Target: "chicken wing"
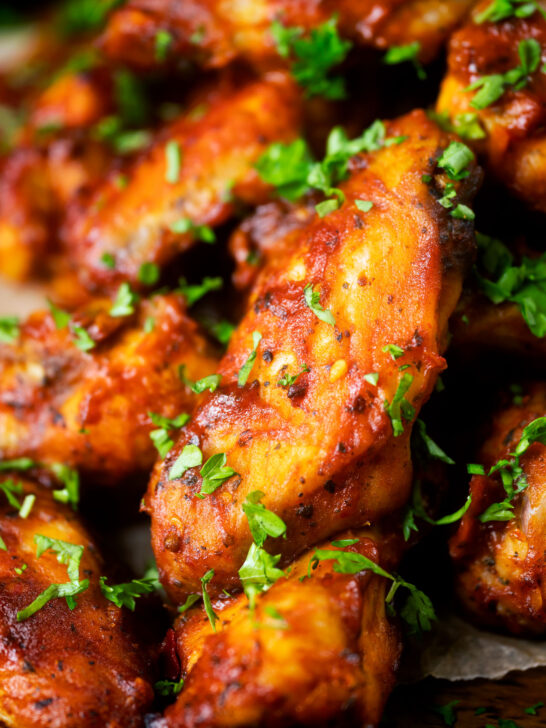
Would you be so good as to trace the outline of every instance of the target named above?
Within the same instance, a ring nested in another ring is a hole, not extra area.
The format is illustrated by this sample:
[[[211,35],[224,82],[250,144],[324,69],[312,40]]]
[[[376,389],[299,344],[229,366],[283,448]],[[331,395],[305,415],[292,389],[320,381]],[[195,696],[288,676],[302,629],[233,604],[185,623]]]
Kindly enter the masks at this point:
[[[129,612],[106,600],[100,590],[99,575],[104,574],[104,564],[88,534],[70,507],[57,503],[48,491],[25,480],[19,483],[4,474],[0,484],[0,614],[0,721],[8,728],[81,728],[105,726],[112,728],[141,726],[143,714],[150,706],[153,698],[150,649],[138,638]],[[24,612],[37,596],[53,584],[68,583],[66,560],[60,563],[55,552],[49,549],[38,557],[37,548],[40,537],[63,542],[66,551],[74,544],[83,547],[79,569],[79,578],[89,580],[89,587],[75,596],[77,604],[71,611],[64,598],[53,598],[29,616]],[[19,484],[22,492],[11,497],[20,499],[36,497],[31,511],[24,519],[6,499],[4,488],[12,488]]]
[[[494,5],[490,0],[484,0],[474,11],[472,20],[452,36],[449,48],[447,75],[443,82],[437,106],[439,112],[448,114],[457,129],[466,130],[477,151],[485,156],[492,172],[518,196],[538,210],[546,211],[546,186],[544,170],[544,159],[546,155],[546,139],[543,129],[546,118],[546,75],[541,71],[546,47],[546,20],[538,9],[527,17],[516,17],[512,14],[496,22],[491,12]]]
[[[205,108],[196,108],[164,130],[151,150],[127,171],[127,185],[121,189],[114,178],[100,186],[91,200],[75,207],[67,225],[66,241],[69,252],[86,285],[109,285],[113,282],[126,279],[138,285],[138,273],[143,263],[152,262],[164,265],[202,236],[204,227],[221,224],[233,213],[235,197],[246,202],[257,203],[267,198],[268,189],[259,179],[252,166],[271,141],[288,141],[298,134],[300,121],[299,93],[286,75],[276,74],[266,79],[248,84],[236,91],[216,93]],[[103,260],[105,254],[115,257],[115,268],[105,266]]]
[[[288,524],[288,537],[280,547],[290,557],[344,528],[361,525],[403,505],[409,495],[411,479],[409,440],[413,418],[432,390],[445,361],[440,354],[445,345],[447,320],[457,301],[473,247],[471,222],[456,218],[439,201],[447,183],[453,200],[471,201],[479,177],[471,159],[463,181],[451,182],[436,163],[452,140],[419,110],[386,126],[388,136],[403,136],[405,141],[353,159],[350,179],[341,186],[347,202],[324,218],[316,216],[301,231],[284,256],[276,256],[263,269],[252,292],[247,313],[235,333],[220,366],[221,384],[199,407],[174,448],[152,477],[145,502],[152,517],[152,541],[162,579],[175,601],[195,588],[205,570],[215,570],[214,588],[232,587],[252,541],[241,508],[247,494],[258,489],[265,493],[264,503]],[[230,478],[221,467],[202,495],[200,471],[184,464],[190,452],[205,464],[212,455],[237,473]],[[374,205],[363,214],[354,202],[370,201]]]
[[[546,634],[546,564],[545,560],[546,508],[545,488],[546,478],[546,448],[543,427],[540,441],[534,441],[516,461],[513,454],[517,452],[525,427],[535,420],[546,416],[546,386],[542,383],[528,387],[523,396],[519,396],[517,402],[498,413],[492,421],[492,432],[479,451],[478,462],[484,465],[486,473],[498,463],[510,463],[491,475],[473,475],[470,485],[472,503],[450,543],[450,552],[456,568],[456,583],[459,596],[470,614],[481,623],[516,633]],[[511,499],[503,482],[514,491]]]
[[[134,305],[135,313],[109,315],[112,304],[107,300],[98,300],[73,315],[70,324],[46,312],[35,313],[21,326],[20,333],[13,343],[0,344],[0,454],[3,460],[26,456],[45,463],[60,462],[78,469],[102,482],[113,483],[125,477],[152,468],[156,452],[149,433],[154,429],[149,412],[173,419],[192,408],[196,397],[179,378],[179,367],[185,364],[187,377],[196,380],[215,371],[216,359],[194,322],[186,316],[183,298],[175,294],[155,296]],[[55,324],[64,323],[64,328],[57,329]]]
[[[241,596],[216,607],[218,619],[215,635],[203,610],[197,610],[191,617],[180,617],[175,630],[186,684],[175,704],[167,709],[163,718],[152,722],[154,728],[201,726],[211,728],[259,725],[268,727],[291,724],[320,726],[332,724],[378,725],[387,696],[393,686],[401,646],[397,628],[387,616],[385,598],[390,584],[385,578],[364,570],[354,574],[339,573],[334,569],[335,561],[322,561],[307,575],[312,553],[307,553],[293,565],[288,576],[279,580],[258,599],[254,613],[249,610],[246,596]],[[348,549],[388,568],[398,547],[370,531],[355,539],[351,532],[342,535],[354,543]],[[337,548],[325,543],[324,548],[337,552]]]
[[[371,45],[381,49],[418,42],[422,60],[427,61],[434,57],[449,34],[465,17],[474,0],[445,0],[439,4],[436,0],[336,0],[303,0],[297,3],[286,0],[256,0],[250,3],[237,0],[193,0],[175,3],[164,0],[131,0],[112,14],[102,40],[102,48],[111,59],[129,63],[139,68],[148,68],[168,64],[176,65],[183,57],[205,67],[222,67],[235,59],[243,59],[258,67],[278,66],[281,62],[270,29],[274,20],[281,19],[284,25],[310,31],[336,15],[341,35],[364,45]],[[157,54],[158,36],[169,38],[165,54]]]

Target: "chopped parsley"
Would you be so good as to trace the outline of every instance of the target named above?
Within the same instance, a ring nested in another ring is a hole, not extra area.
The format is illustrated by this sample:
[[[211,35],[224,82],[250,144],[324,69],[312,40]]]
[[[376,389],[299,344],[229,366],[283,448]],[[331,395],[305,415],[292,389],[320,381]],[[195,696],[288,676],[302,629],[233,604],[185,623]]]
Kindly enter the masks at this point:
[[[254,542],[258,547],[262,547],[267,537],[277,538],[281,536],[286,537],[286,525],[282,519],[274,513],[268,509],[260,502],[265,495],[262,491],[257,490],[248,494],[245,502],[242,507],[247,519],[248,523]]]
[[[202,595],[193,593],[194,594],[189,594],[184,604],[178,607],[178,612],[181,614],[187,611],[202,598]]]
[[[285,374],[277,381],[277,385],[283,387],[289,387],[295,383],[295,382],[302,373],[305,373],[310,371],[309,367],[305,364],[301,366],[301,371],[294,375]]]
[[[212,228],[206,225],[194,224],[190,218],[186,217],[176,221],[171,224],[170,229],[173,233],[182,234],[191,233],[196,240],[200,240],[206,243],[213,244],[216,240],[215,234]]]
[[[156,284],[159,279],[160,274],[160,270],[158,265],[152,262],[144,262],[140,267],[138,273],[138,280],[143,284],[147,286],[151,286]]]
[[[370,211],[371,210],[373,206],[373,202],[372,201],[357,199],[355,201],[355,206],[361,211],[365,213]]]
[[[56,329],[59,330],[63,329],[67,327],[69,323],[71,318],[69,313],[56,306],[51,300],[47,299],[47,301]]]
[[[291,60],[291,73],[298,84],[304,88],[308,97],[320,95],[330,99],[345,99],[346,93],[344,78],[331,75],[331,69],[344,61],[352,45],[349,41],[341,39],[336,28],[337,20],[335,16],[317,27],[312,29],[308,37],[303,37],[303,29],[299,27],[285,27],[278,20],[274,21],[271,27],[271,32],[279,53],[282,57]]]
[[[221,289],[223,285],[223,279],[220,277],[204,277],[200,284],[188,284],[184,277],[179,278],[177,292],[181,293],[186,299],[187,305],[191,306],[199,300],[209,292]]]
[[[479,266],[475,271],[478,284],[487,297],[495,304],[509,301],[517,304],[524,319],[531,332],[538,337],[544,337],[546,333],[546,252],[536,258],[523,257],[519,266],[514,265],[514,257],[507,247],[500,241],[477,233],[476,238],[478,246]]]
[[[314,552],[310,560],[308,574],[317,566],[320,561],[334,560],[333,570],[338,573],[345,574],[354,574],[368,570],[393,582],[386,599],[387,606],[391,607],[395,595],[400,587],[407,589],[409,594],[400,612],[401,617],[406,621],[412,633],[417,633],[430,630],[432,621],[436,619],[434,608],[429,598],[413,584],[407,582],[398,575],[391,574],[383,569],[376,563],[360,553],[339,550],[319,549]]]
[[[241,367],[238,373],[237,383],[239,387],[243,387],[246,383],[253,367],[257,354],[257,349],[262,338],[261,333],[257,331],[252,332],[253,348],[249,354],[245,362]]]
[[[134,313],[134,305],[139,301],[139,297],[131,288],[128,282],[123,282],[119,287],[118,292],[111,308],[110,307],[109,315],[113,317],[123,317],[131,315]]]
[[[34,539],[37,549],[37,559],[47,550],[52,550],[57,556],[59,563],[66,565],[69,582],[57,584],[52,584],[48,587],[29,605],[17,613],[17,621],[24,621],[37,612],[52,599],[64,597],[70,610],[75,609],[76,603],[75,596],[88,588],[90,580],[86,579],[80,582],[79,575],[79,568],[84,549],[83,545],[78,545],[52,538],[39,534],[35,534]]]
[[[468,177],[469,173],[467,167],[474,160],[474,155],[468,146],[461,142],[456,141],[452,141],[442,154],[438,160],[437,166],[445,170],[450,179],[457,181]]]
[[[202,465],[203,457],[200,448],[195,445],[189,444],[190,445],[185,445],[181,453],[170,468],[168,479],[172,480],[180,478],[188,469]]]
[[[154,685],[154,690],[160,695],[166,697],[172,697],[176,696],[180,693],[183,688],[184,684],[184,679],[182,678],[178,681],[163,680],[157,681]]]
[[[496,23],[513,17],[520,18],[526,18],[532,16],[537,10],[546,18],[546,12],[541,8],[536,0],[492,0],[492,2],[480,13],[474,17],[474,21],[478,24],[489,22]]]
[[[304,289],[304,299],[307,306],[311,309],[318,319],[330,325],[335,326],[335,319],[332,313],[329,309],[324,309],[320,303],[320,293],[313,290],[313,284],[307,284]]]
[[[169,32],[162,29],[156,33],[155,42],[155,57],[158,62],[165,62],[170,48],[173,40],[172,36]]]
[[[21,507],[21,504],[14,494],[21,495],[23,492],[23,487],[21,482],[16,483],[13,479],[8,479],[0,483],[0,491],[3,492],[8,502],[11,506],[19,511]]]
[[[165,147],[166,166],[165,181],[171,184],[175,184],[179,181],[181,165],[181,151],[178,142],[174,140],[170,140]]]
[[[507,497],[503,501],[491,504],[480,516],[479,520],[483,523],[494,521],[507,521],[513,519],[513,499],[527,487],[527,480],[519,461],[521,457],[533,443],[538,442],[546,445],[546,417],[541,417],[534,420],[524,428],[520,439],[514,451],[510,454],[509,459],[500,459],[487,473],[489,477],[498,472]],[[480,465],[472,464],[467,467],[468,473],[474,475],[486,475],[486,470]]]
[[[36,499],[36,494],[27,494],[24,499],[22,504],[19,510],[19,517],[26,519],[29,515],[32,509]]]
[[[227,346],[236,327],[234,324],[226,320],[222,320],[218,321],[200,321],[203,325],[222,345]]]
[[[70,504],[75,511],[79,503],[79,492],[80,484],[78,471],[63,464],[59,463],[54,463],[49,468],[65,488],[53,490],[52,494],[54,499],[65,504]]]
[[[136,605],[136,598],[153,592],[157,587],[158,582],[156,576],[144,577],[140,579],[134,579],[130,582],[113,585],[107,585],[107,577],[101,576],[99,579],[101,592],[105,598],[113,603],[120,608],[125,607],[134,612]]]
[[[31,459],[26,457],[22,457],[22,458],[0,461],[0,472],[12,470],[18,470],[25,471],[30,469],[36,466],[36,462]]]
[[[421,47],[420,42],[416,41],[405,45],[390,47],[383,58],[383,62],[388,65],[395,65],[401,63],[408,62],[412,63],[420,80],[426,79],[426,73],[419,58]]]
[[[189,421],[190,417],[187,413],[182,413],[176,417],[171,419],[152,412],[147,412],[153,424],[158,428],[150,432],[150,437],[160,456],[163,460],[175,443],[170,437],[170,431],[182,428]]]
[[[365,381],[374,386],[377,386],[379,377],[379,373],[377,372],[373,372],[367,374],[363,377]]]
[[[387,138],[385,124],[378,119],[356,139],[349,140],[344,130],[340,127],[334,127],[328,136],[325,158],[320,162],[315,161],[304,139],[298,139],[289,144],[277,143],[271,144],[256,163],[257,170],[263,180],[274,187],[278,195],[290,200],[296,200],[312,189],[320,191],[330,199],[324,201],[330,204],[319,203],[318,212],[321,216],[339,208],[345,199],[344,193],[336,185],[348,176],[348,161],[358,153],[376,151],[384,147],[403,142],[405,137]]]
[[[7,551],[7,547],[4,541],[0,535],[0,550]]]
[[[127,126],[137,126],[145,124],[149,120],[150,112],[150,106],[142,83],[138,76],[127,69],[117,69],[114,74],[114,95],[119,115],[122,125]]]
[[[19,319],[15,316],[6,316],[0,318],[0,343],[13,343],[20,335]]]
[[[101,3],[96,0],[66,0],[60,7],[56,14],[55,21],[57,27],[60,33],[65,36],[70,36],[99,31],[105,23],[109,13],[123,2],[123,0],[103,0]]]
[[[454,512],[438,519],[432,519],[427,513],[422,499],[421,484],[419,480],[416,480],[413,488],[411,505],[407,508],[405,513],[402,526],[404,538],[407,542],[412,531],[419,531],[416,521],[417,518],[421,519],[430,524],[436,526],[448,525],[459,521],[467,511],[471,503],[471,495],[469,494],[464,504]]]
[[[209,375],[193,382],[186,377],[185,372],[185,365],[180,365],[179,370],[179,376],[182,382],[192,390],[196,394],[200,394],[206,390],[212,393],[216,390],[220,383],[221,379],[221,375],[217,374]]]
[[[528,707],[524,709],[524,713],[528,715],[537,715],[540,708],[544,707],[545,703],[543,701],[539,701],[533,705]]]
[[[198,495],[199,498],[204,498],[205,496],[214,492],[227,480],[237,473],[230,467],[226,465],[227,458],[225,453],[217,453],[209,458],[200,470],[200,474],[202,477],[202,483],[200,492]]]
[[[437,705],[431,706],[430,710],[436,713],[441,716],[446,726],[452,728],[456,723],[457,719],[456,712],[454,709],[460,702],[460,700],[454,700],[445,705]]]
[[[77,348],[84,352],[86,352],[94,348],[95,348],[96,344],[89,334],[85,328],[78,326],[74,326],[72,331],[73,335],[73,342]]]
[[[388,352],[391,356],[393,360],[395,360],[403,356],[405,352],[403,348],[398,346],[394,344],[390,344],[383,346],[382,351],[386,353]]]
[[[106,267],[110,269],[115,269],[116,265],[115,257],[110,253],[106,252],[104,253],[103,253],[101,257],[101,261],[105,266]]]
[[[470,103],[475,109],[482,110],[501,98],[507,89],[519,90],[527,85],[530,75],[536,71],[541,61],[541,46],[534,38],[521,40],[518,46],[518,52],[520,60],[520,65],[503,74],[495,74],[483,76],[479,78],[464,90],[469,91],[477,91]]]
[[[404,373],[400,379],[396,392],[391,403],[385,400],[384,407],[390,418],[394,436],[397,437],[403,434],[404,428],[403,423],[403,419],[409,421],[415,416],[415,407],[407,400],[405,396],[412,384],[414,377],[408,373]]]
[[[205,573],[201,579],[203,604],[208,618],[214,632],[216,632],[216,622],[218,618],[213,609],[209,595],[206,586],[210,582],[214,575],[214,569],[211,569]]]

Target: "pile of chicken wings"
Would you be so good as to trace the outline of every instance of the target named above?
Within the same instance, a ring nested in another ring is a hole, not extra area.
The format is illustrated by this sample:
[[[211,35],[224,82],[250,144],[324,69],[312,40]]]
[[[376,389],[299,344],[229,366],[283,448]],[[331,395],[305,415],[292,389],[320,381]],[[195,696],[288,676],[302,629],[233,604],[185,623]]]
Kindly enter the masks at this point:
[[[546,2],[515,0],[66,0],[29,18],[6,12],[0,32],[0,275],[12,285],[40,287],[45,307],[25,318],[0,316],[0,723],[8,728],[378,726],[396,678],[404,643],[435,627],[435,600],[455,591],[466,618],[490,629],[544,638],[546,624]],[[142,534],[156,557],[145,573],[133,574],[122,562],[118,536],[144,519]],[[445,546],[442,575],[421,546],[430,539]]]

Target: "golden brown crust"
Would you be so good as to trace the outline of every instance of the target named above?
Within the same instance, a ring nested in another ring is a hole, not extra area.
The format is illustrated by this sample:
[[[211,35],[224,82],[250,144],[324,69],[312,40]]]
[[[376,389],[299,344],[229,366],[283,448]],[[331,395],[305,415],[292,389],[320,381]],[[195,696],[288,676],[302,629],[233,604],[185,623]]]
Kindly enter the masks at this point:
[[[183,298],[174,294],[153,297],[138,304],[132,316],[115,318],[107,315],[112,303],[102,298],[75,312],[70,327],[57,331],[51,314],[43,312],[35,313],[21,326],[21,335],[14,344],[0,344],[0,452],[2,459],[26,456],[41,462],[63,462],[102,482],[111,483],[151,468],[157,454],[148,434],[155,428],[147,414],[149,410],[171,418],[190,410],[198,398],[179,379],[179,366],[185,364],[187,376],[193,381],[214,372],[217,360],[194,322],[186,316]],[[85,353],[74,345],[73,326],[85,327],[97,346]],[[154,330],[145,331],[147,319],[154,319]]]
[[[311,551],[293,564],[287,578],[282,578],[259,598],[253,615],[244,595],[215,605],[219,619],[215,635],[202,609],[180,618],[176,626],[178,650],[186,677],[184,691],[156,725],[180,728],[201,725],[205,728],[234,726],[329,725],[333,718],[340,723],[376,725],[379,721],[385,701],[393,685],[400,652],[398,631],[386,616],[385,596],[389,586],[385,579],[367,572],[351,575],[335,573],[332,561],[324,561],[306,578]],[[398,556],[399,545],[382,541],[380,535],[370,531],[358,534],[360,541],[344,550],[360,553],[385,567]],[[354,533],[344,533],[342,538],[354,538]],[[332,548],[328,542],[323,547]]]
[[[167,0],[131,0],[112,15],[101,42],[103,50],[113,59],[129,63],[139,68],[174,65],[183,57],[205,67],[222,67],[236,59],[243,59],[255,66],[266,68],[283,64],[277,53],[270,29],[272,22],[279,17],[287,27],[297,26],[309,31],[336,15],[341,35],[361,44],[385,49],[393,45],[404,45],[416,41],[421,44],[421,58],[426,61],[433,58],[451,31],[463,20],[474,0],[445,0],[439,3],[434,0],[269,0],[254,0],[250,4],[217,0],[187,0],[183,3],[172,3]],[[156,50],[156,36],[161,31],[170,33],[171,43],[165,58],[158,61]]]
[[[300,123],[299,92],[285,74],[274,74],[265,79],[212,94],[206,106],[202,104],[161,131],[151,149],[126,170],[127,185],[121,189],[113,177],[98,187],[91,199],[76,203],[70,212],[65,234],[68,252],[86,285],[102,287],[127,279],[138,285],[138,272],[142,263],[149,262],[165,265],[194,242],[194,233],[172,233],[170,225],[186,217],[194,224],[214,226],[226,221],[233,212],[235,198],[254,204],[267,199],[268,189],[259,179],[253,165],[272,141],[288,141],[298,134]],[[178,145],[180,164],[179,180],[173,183],[166,180],[166,148],[169,143]],[[116,257],[115,269],[108,269],[101,260],[105,252]]]
[[[0,550],[0,721],[9,728],[87,728],[105,726],[113,728],[142,726],[143,713],[150,707],[153,697],[149,651],[136,637],[129,612],[116,606],[102,596],[97,578],[104,573],[104,565],[91,539],[71,509],[54,501],[49,492],[24,479],[24,495],[35,494],[36,500],[29,516],[23,520],[0,492],[0,534],[8,550]],[[66,565],[60,564],[53,552],[47,551],[38,559],[36,554],[35,533],[84,546],[79,575],[90,580],[89,588],[76,597],[77,605],[71,612],[63,598],[53,599],[25,621],[18,622],[16,615],[52,583],[68,582]],[[18,575],[16,569],[25,569]]]
[[[480,523],[479,516],[493,503],[503,501],[506,495],[498,474],[491,476],[473,475],[470,484],[472,503],[450,543],[450,551],[457,570],[457,589],[462,602],[471,615],[481,623],[520,634],[546,634],[546,610],[545,511],[544,488],[546,481],[546,446],[535,442],[519,460],[528,483],[527,488],[514,499],[514,516],[511,520]],[[477,462],[482,463],[487,471],[500,460],[510,456],[520,439],[524,427],[535,419],[546,415],[546,387],[541,383],[527,387],[522,403],[513,405],[497,413],[492,421],[492,431],[478,453]]]
[[[445,345],[447,319],[455,306],[473,247],[471,223],[456,220],[438,203],[443,175],[438,175],[435,161],[451,140],[419,110],[387,126],[389,136],[408,135],[405,142],[355,159],[350,179],[342,185],[347,200],[341,209],[320,220],[317,216],[302,230],[287,254],[270,261],[261,273],[251,295],[248,311],[235,333],[218,370],[222,377],[220,388],[201,405],[166,460],[155,472],[148,489],[147,508],[152,516],[152,542],[163,581],[176,601],[199,585],[199,579],[210,567],[215,569],[214,588],[232,587],[251,543],[250,536],[241,507],[248,493],[258,489],[265,493],[264,504],[283,518],[288,527],[288,537],[280,546],[288,558],[347,526],[358,526],[402,506],[410,493],[411,467],[409,452],[410,422],[399,437],[394,437],[384,401],[392,402],[403,374],[398,367],[409,365],[404,373],[414,378],[406,396],[417,412],[429,395],[445,363],[440,354]],[[199,444],[205,461],[214,453],[226,452],[228,465],[239,474],[202,500],[197,495],[202,484],[198,469],[189,469],[181,479],[168,480],[170,469],[186,444]],[[304,287],[310,283],[320,292],[320,304],[334,315],[336,326],[321,322],[304,301]],[[254,330],[263,335],[247,385],[238,387],[238,372],[250,353]],[[456,182],[461,201],[471,201],[477,179],[473,171],[462,186]],[[298,374],[304,364],[310,369],[288,388],[278,384],[281,376]],[[406,348],[406,354],[395,361],[384,348],[391,343]],[[354,199],[372,200],[375,206],[367,213],[359,213]],[[377,387],[365,377],[375,371],[380,375]],[[433,179],[430,188],[421,178],[428,173]]]
[[[538,11],[527,18],[512,18],[498,23],[486,22],[480,24],[471,21],[451,37],[448,58],[448,73],[442,85],[437,107],[440,112],[448,112],[452,119],[461,114],[476,113],[487,137],[475,142],[476,149],[485,155],[492,172],[508,186],[512,192],[539,210],[546,211],[546,187],[543,163],[546,145],[543,129],[546,118],[546,76],[541,70],[544,61],[539,62],[537,70],[531,74],[523,88],[516,90],[508,88],[499,100],[479,111],[470,105],[476,91],[465,90],[470,84],[487,75],[504,73],[519,66],[521,62],[518,52],[519,42],[532,38],[540,44],[543,57],[546,47],[546,21]],[[485,0],[474,9],[474,18],[491,4]]]

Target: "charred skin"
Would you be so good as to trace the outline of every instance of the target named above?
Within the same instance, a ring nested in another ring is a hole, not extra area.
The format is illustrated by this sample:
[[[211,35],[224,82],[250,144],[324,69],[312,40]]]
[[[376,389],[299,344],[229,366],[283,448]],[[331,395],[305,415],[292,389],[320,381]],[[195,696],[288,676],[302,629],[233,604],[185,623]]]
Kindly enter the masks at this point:
[[[513,18],[497,23],[485,22],[481,25],[471,21],[452,36],[448,56],[448,73],[443,82],[437,105],[438,112],[447,112],[453,120],[460,114],[476,113],[486,136],[474,143],[475,149],[485,157],[492,172],[519,197],[538,210],[546,211],[546,177],[544,170],[546,155],[546,139],[543,129],[546,118],[546,75],[540,71],[546,56],[546,21],[538,11],[527,18]],[[543,57],[536,72],[529,77],[526,86],[516,91],[509,87],[499,100],[481,110],[477,110],[470,104],[476,91],[465,91],[468,86],[482,76],[493,74],[502,74],[520,65],[518,46],[521,40],[534,38],[541,45]],[[490,5],[488,0],[479,4],[474,12],[474,17]]]
[[[337,15],[340,34],[358,44],[375,47],[384,50],[393,45],[403,45],[418,41],[421,45],[421,58],[425,61],[432,60],[453,28],[463,21],[474,0],[449,0],[439,3],[434,0],[318,0],[254,0],[250,3],[236,0],[187,0],[182,3],[173,3],[166,0],[131,0],[112,15],[102,38],[102,48],[110,58],[144,69],[168,65],[175,66],[183,57],[205,68],[220,68],[237,59],[242,59],[262,69],[285,65],[277,52],[270,30],[273,21],[280,18],[287,27],[300,27],[308,32]],[[165,57],[159,60],[156,51],[157,34],[162,31],[170,33],[171,41]]]
[[[459,596],[470,615],[481,624],[519,634],[546,635],[546,515],[546,446],[535,442],[520,459],[529,486],[514,500],[514,518],[508,521],[479,522],[479,516],[493,503],[503,501],[505,494],[500,478],[495,473],[492,477],[473,475],[470,484],[472,503],[450,543],[450,552],[457,572],[456,581]],[[498,460],[508,457],[519,441],[524,427],[535,419],[546,415],[546,386],[541,383],[528,387],[522,403],[508,407],[497,414],[493,420],[493,430],[479,452],[477,462],[483,463],[487,472]]]
[[[147,413],[151,411],[171,418],[192,408],[198,398],[179,380],[179,365],[185,364],[187,377],[195,380],[214,372],[217,360],[192,320],[186,316],[183,298],[171,294],[152,297],[138,305],[133,316],[116,318],[107,315],[112,302],[101,299],[74,314],[71,326],[57,331],[51,314],[43,312],[34,314],[22,325],[20,338],[14,343],[0,345],[0,453],[2,460],[25,456],[44,463],[61,462],[76,468],[100,482],[113,484],[127,476],[151,469],[157,453],[148,435],[154,427]],[[84,353],[74,344],[72,326],[82,326],[96,342],[96,347]],[[150,317],[155,323],[152,331],[146,332],[143,326]]]
[[[141,726],[143,713],[150,707],[153,697],[150,652],[137,638],[130,611],[120,609],[101,595],[98,577],[105,574],[103,562],[88,534],[70,508],[54,501],[49,491],[23,480],[24,495],[35,493],[36,500],[29,516],[23,520],[0,493],[0,534],[8,550],[0,550],[0,721],[8,728],[82,728],[105,726],[116,728]],[[85,546],[80,566],[80,577],[90,579],[90,587],[76,597],[77,605],[71,612],[64,598],[53,599],[25,621],[18,622],[16,615],[51,584],[68,582],[67,567],[57,561],[56,554],[48,551],[36,559],[35,533]],[[25,563],[26,567],[19,576],[14,568],[21,569]]]
[[[144,262],[154,262],[163,266],[194,243],[194,233],[172,233],[171,224],[188,217],[195,225],[214,226],[226,221],[234,211],[234,198],[253,204],[267,199],[268,189],[258,178],[253,164],[272,141],[289,141],[298,134],[300,123],[299,93],[286,74],[274,74],[266,79],[212,95],[207,106],[195,109],[163,130],[153,147],[126,170],[127,186],[121,190],[113,177],[97,189],[90,201],[75,205],[69,216],[65,237],[68,253],[79,270],[84,283],[90,287],[106,287],[125,279],[138,285],[138,271]],[[180,173],[177,182],[167,182],[166,146],[170,141],[179,145]],[[108,269],[101,260],[106,252],[116,259],[116,269]]]
[[[205,728],[230,728],[260,725],[270,727],[290,724],[324,726],[335,720],[343,724],[377,725],[386,699],[393,685],[401,647],[398,631],[386,615],[385,597],[389,587],[387,580],[367,572],[351,575],[335,573],[332,561],[324,561],[304,579],[313,552],[308,552],[293,564],[289,576],[280,580],[258,598],[255,613],[251,614],[245,595],[215,605],[219,621],[214,635],[203,609],[195,609],[192,615],[180,618],[175,626],[185,682],[184,689],[176,701],[154,725],[158,728],[188,728],[199,725]],[[360,541],[346,550],[359,552],[388,569],[400,547],[370,531],[358,534]],[[342,538],[353,538],[355,534],[346,532]],[[328,542],[321,547],[332,548]]]
[[[198,588],[200,578],[210,567],[215,569],[214,589],[230,588],[238,583],[237,574],[252,541],[242,509],[247,494],[258,489],[265,493],[264,504],[286,521],[288,538],[279,546],[289,558],[341,530],[374,520],[404,505],[411,488],[410,423],[406,421],[402,435],[395,437],[384,403],[392,401],[402,376],[400,365],[414,378],[406,397],[418,413],[446,364],[440,353],[445,347],[447,320],[456,303],[473,248],[471,223],[455,220],[436,200],[445,181],[436,168],[436,160],[451,140],[419,110],[388,125],[388,136],[408,135],[404,143],[353,159],[351,177],[342,186],[347,199],[342,207],[321,220],[316,216],[300,233],[286,255],[273,258],[260,273],[244,316],[219,367],[221,386],[202,403],[164,463],[157,466],[149,486],[145,507],[152,516],[152,541],[163,582],[175,601]],[[198,498],[202,481],[197,468],[188,470],[179,480],[168,480],[171,466],[189,442],[201,448],[204,462],[214,453],[226,453],[228,465],[238,473],[205,499]],[[320,304],[335,316],[335,327],[319,320],[303,299],[307,283],[320,292]],[[262,333],[255,362],[245,387],[237,386],[238,372],[251,351],[253,331]],[[457,183],[459,200],[470,202],[479,176],[474,168],[462,185]],[[305,363],[309,369],[288,388],[277,383],[285,375],[297,375]],[[405,348],[405,354],[395,361],[383,348],[391,343]],[[375,206],[365,215],[356,208],[355,199],[371,200]],[[365,378],[373,371],[379,374],[377,387]],[[427,174],[434,176],[430,187],[421,180]]]

